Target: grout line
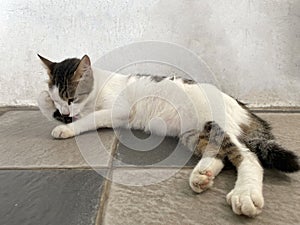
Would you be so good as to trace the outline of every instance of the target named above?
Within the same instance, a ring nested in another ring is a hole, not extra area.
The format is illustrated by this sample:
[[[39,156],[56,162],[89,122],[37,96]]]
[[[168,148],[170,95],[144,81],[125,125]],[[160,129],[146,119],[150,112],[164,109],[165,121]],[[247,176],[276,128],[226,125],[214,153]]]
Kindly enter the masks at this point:
[[[147,169],[167,169],[165,170],[170,169],[192,169],[197,165],[191,166],[173,166],[169,165],[171,166],[157,166],[153,167],[149,166],[134,166],[136,167],[132,166],[114,166],[114,169],[123,169],[130,170]]]
[[[101,225],[103,222],[104,217],[104,213],[107,201],[109,197],[109,194],[111,186],[111,182],[112,170],[109,170],[107,173],[107,177],[104,182],[104,184],[102,188],[102,190],[99,201],[99,207],[97,212],[95,225]]]
[[[127,169],[131,170],[138,169],[190,169],[195,167],[193,166],[182,166],[184,167],[178,166],[171,166],[173,165],[167,166],[157,166],[153,167],[149,166],[130,166],[114,165],[109,163],[109,165],[107,166],[97,166],[91,167],[87,166],[71,167],[0,167],[0,171],[3,170],[94,170],[107,169]]]
[[[99,225],[103,224],[104,217],[105,213],[105,210],[109,196],[112,182],[113,164],[114,158],[116,154],[118,146],[119,141],[117,137],[115,135],[114,139],[115,138],[113,142],[112,147],[111,157],[109,163],[109,168],[107,173],[107,177],[104,182],[103,189],[101,195],[100,195],[98,212],[97,212],[95,225]]]
[[[79,166],[77,167],[0,167],[0,171],[3,170],[93,170],[104,169],[108,169],[108,166],[96,166],[92,167],[88,166]]]

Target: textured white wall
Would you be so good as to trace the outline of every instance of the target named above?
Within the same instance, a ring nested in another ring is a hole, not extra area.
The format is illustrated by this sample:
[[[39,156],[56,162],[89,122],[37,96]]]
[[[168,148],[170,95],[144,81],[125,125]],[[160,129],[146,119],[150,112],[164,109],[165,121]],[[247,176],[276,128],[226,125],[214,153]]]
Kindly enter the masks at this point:
[[[137,41],[148,40],[157,40],[175,43],[184,46],[203,58],[214,72],[222,89],[226,92],[256,106],[300,106],[300,0],[160,0],[111,0],[93,1],[77,0],[53,0],[49,1],[27,0],[13,0],[7,1],[1,0],[0,5],[0,105],[36,105],[35,99],[39,92],[46,87],[45,81],[47,77],[36,55],[37,52],[54,60],[61,60],[67,57],[80,57],[84,54],[88,54],[94,60],[115,48]]]

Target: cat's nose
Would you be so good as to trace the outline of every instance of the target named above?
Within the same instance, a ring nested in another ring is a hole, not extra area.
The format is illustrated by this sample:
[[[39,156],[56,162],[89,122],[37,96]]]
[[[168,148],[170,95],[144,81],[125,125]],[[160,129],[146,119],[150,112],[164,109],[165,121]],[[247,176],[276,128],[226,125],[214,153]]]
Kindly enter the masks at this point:
[[[62,116],[67,117],[71,114],[69,113],[67,114],[62,114]]]

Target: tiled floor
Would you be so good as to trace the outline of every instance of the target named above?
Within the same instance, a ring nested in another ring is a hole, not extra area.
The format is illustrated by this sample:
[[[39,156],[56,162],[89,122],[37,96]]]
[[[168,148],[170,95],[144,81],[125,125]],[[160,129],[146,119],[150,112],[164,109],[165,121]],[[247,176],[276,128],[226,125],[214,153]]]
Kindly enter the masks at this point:
[[[0,170],[0,177],[1,181],[0,188],[1,193],[0,212],[0,224],[26,224],[30,225],[35,224],[64,224],[68,225],[87,224],[94,224],[99,206],[99,201],[101,193],[103,189],[103,179],[99,174],[92,170],[61,170],[53,169],[51,170]],[[104,173],[105,171],[100,171]]]
[[[27,111],[0,109],[0,225],[17,225],[21,224],[40,225],[95,225],[104,224],[108,225],[173,224],[277,224],[300,224],[300,173],[285,174],[274,171],[265,171],[264,186],[265,206],[262,214],[253,219],[235,215],[225,201],[226,194],[233,188],[236,174],[234,170],[225,170],[216,178],[214,186],[203,194],[197,195],[192,192],[188,184],[188,179],[192,166],[196,164],[197,158],[190,158],[190,152],[180,145],[177,150],[177,140],[170,138],[162,139],[160,144],[150,151],[144,151],[150,147],[148,135],[134,131],[134,136],[130,136],[130,132],[124,130],[114,131],[107,129],[88,133],[68,140],[55,140],[50,136],[51,131],[58,123],[54,121],[47,121],[39,111]],[[260,116],[270,121],[281,144],[300,154],[300,113],[259,113]],[[133,141],[134,146],[127,147],[129,139],[135,136],[143,141]],[[156,140],[160,137],[150,136]]]

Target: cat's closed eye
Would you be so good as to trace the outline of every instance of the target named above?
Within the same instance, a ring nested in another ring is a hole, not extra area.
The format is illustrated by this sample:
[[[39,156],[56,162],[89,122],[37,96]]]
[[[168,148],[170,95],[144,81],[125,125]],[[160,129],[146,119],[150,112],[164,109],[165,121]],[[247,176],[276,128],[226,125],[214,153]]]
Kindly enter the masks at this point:
[[[74,103],[79,103],[83,101],[88,95],[88,93],[84,92],[86,93],[81,93],[77,94],[75,98],[72,99],[74,100],[70,101]]]

